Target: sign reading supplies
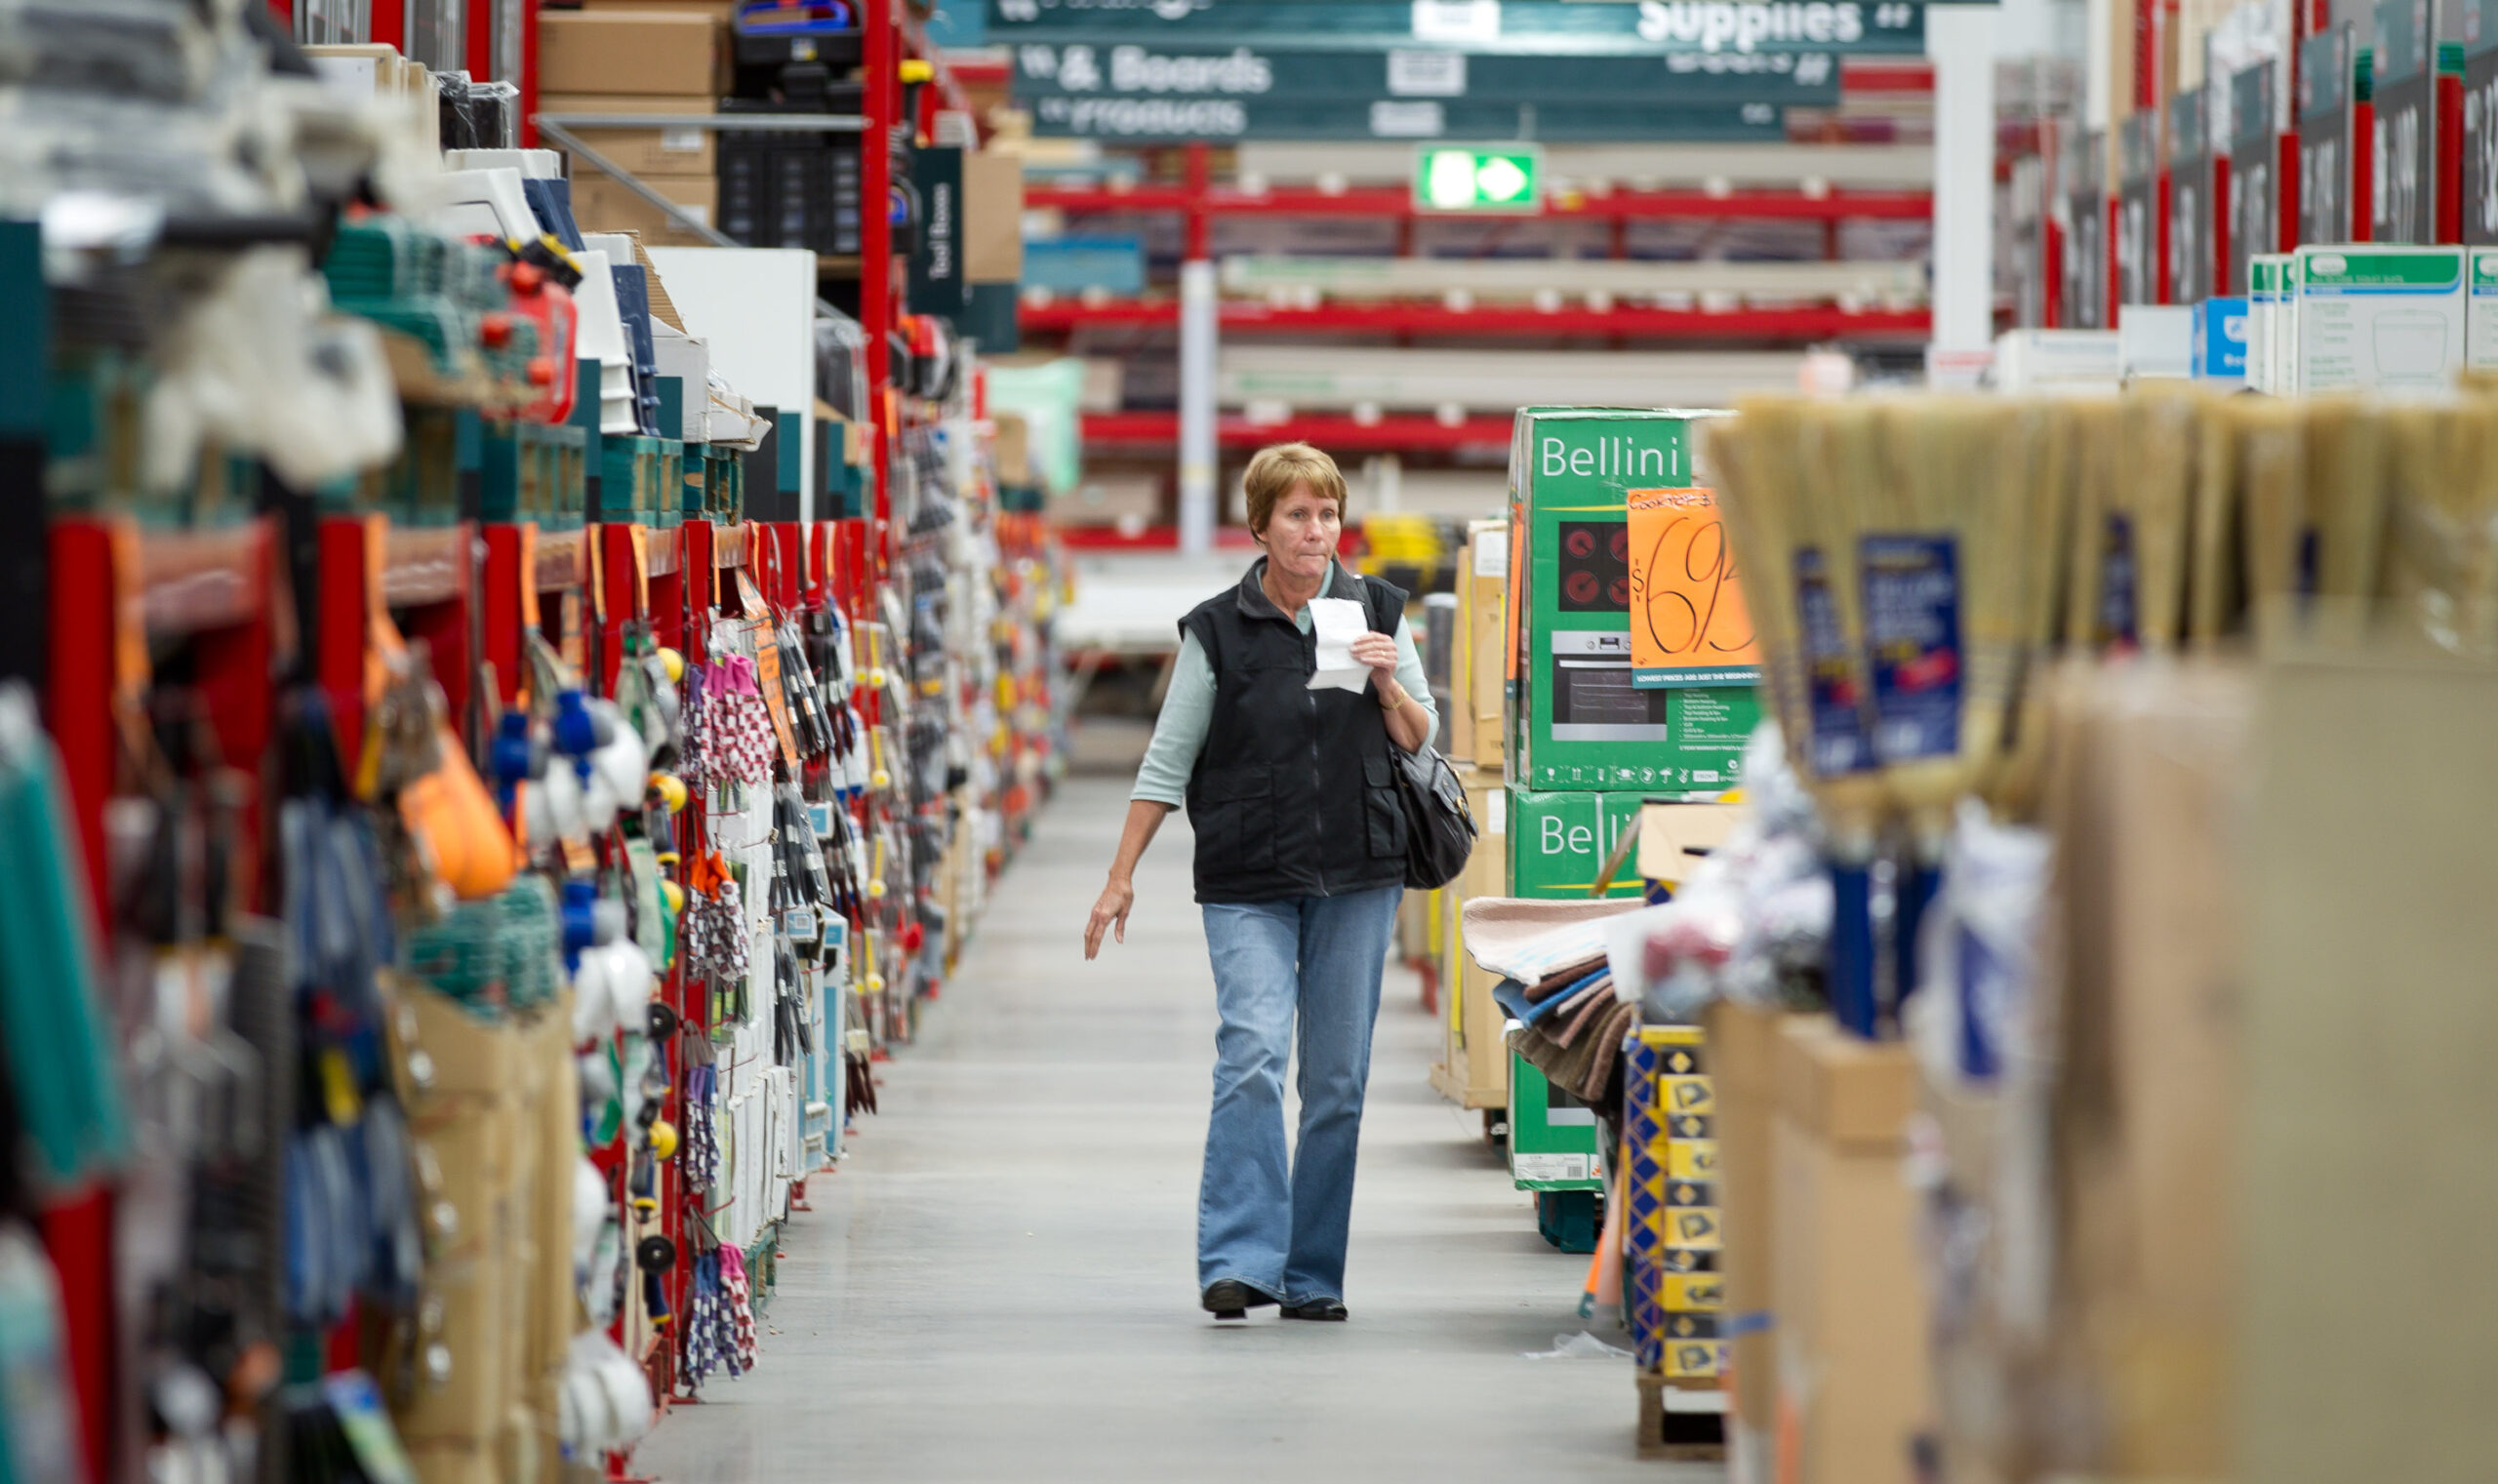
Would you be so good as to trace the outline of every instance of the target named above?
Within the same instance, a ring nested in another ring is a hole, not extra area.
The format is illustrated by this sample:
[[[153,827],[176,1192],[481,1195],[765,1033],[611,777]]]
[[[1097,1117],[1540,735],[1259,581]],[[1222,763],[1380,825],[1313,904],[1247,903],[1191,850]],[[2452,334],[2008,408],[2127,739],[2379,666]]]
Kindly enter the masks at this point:
[[[1682,52],[1641,56],[1475,55],[1441,48],[1312,49],[1289,44],[1171,45],[1143,40],[1025,42],[1012,50],[1012,87],[1019,104],[1029,107],[1046,99],[1226,100],[1303,102],[1375,99],[1485,100],[1551,105],[1612,100],[1650,108],[1751,101],[1825,106],[1839,100],[1838,58],[1821,51]]]
[[[1923,0],[1643,0],[1587,4],[1585,0],[989,0],[988,42],[1011,45],[1059,37],[1155,39],[1196,45],[1211,39],[1370,50],[1422,45],[1484,53],[1576,55],[1816,50],[1857,55],[1923,55]]]

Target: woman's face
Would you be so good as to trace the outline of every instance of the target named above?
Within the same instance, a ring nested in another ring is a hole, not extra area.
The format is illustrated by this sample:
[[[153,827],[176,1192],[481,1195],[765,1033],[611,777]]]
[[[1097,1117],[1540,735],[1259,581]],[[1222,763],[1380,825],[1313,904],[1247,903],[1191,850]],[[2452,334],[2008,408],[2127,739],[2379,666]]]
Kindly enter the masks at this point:
[[[1339,502],[1314,493],[1306,482],[1296,483],[1273,506],[1263,538],[1271,565],[1296,578],[1307,581],[1323,578],[1336,552],[1341,531]]]

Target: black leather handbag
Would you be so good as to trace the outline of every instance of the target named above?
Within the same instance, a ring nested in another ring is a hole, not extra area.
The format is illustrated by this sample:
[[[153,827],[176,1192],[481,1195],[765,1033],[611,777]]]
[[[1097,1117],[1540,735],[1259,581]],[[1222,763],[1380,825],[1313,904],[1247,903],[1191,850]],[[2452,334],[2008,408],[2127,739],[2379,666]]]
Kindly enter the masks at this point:
[[[1465,791],[1447,761],[1429,744],[1411,753],[1391,744],[1396,761],[1396,784],[1407,826],[1406,887],[1433,891],[1461,875],[1471,856],[1478,830],[1468,808]]]

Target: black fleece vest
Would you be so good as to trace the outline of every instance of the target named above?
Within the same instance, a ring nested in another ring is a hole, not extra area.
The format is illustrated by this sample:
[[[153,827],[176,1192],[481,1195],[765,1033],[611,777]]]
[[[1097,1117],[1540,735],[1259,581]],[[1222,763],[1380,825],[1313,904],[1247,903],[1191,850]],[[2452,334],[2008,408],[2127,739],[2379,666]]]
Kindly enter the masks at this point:
[[[1393,782],[1391,747],[1375,685],[1356,691],[1307,688],[1315,667],[1315,641],[1265,595],[1263,557],[1235,588],[1207,601],[1180,621],[1183,633],[1194,635],[1213,668],[1217,690],[1207,737],[1186,793],[1195,838],[1194,890],[1198,902],[1241,903],[1348,893],[1402,883],[1406,850],[1405,821]],[[1406,595],[1391,584],[1338,569],[1323,596],[1363,602],[1372,632],[1394,634]]]

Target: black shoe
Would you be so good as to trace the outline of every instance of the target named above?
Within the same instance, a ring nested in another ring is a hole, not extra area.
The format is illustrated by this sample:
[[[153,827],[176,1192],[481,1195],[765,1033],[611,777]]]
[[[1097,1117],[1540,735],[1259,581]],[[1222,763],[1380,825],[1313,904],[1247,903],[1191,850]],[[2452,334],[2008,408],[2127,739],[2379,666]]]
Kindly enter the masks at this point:
[[[1201,1306],[1220,1320],[1245,1320],[1247,1308],[1275,1304],[1277,1300],[1236,1279],[1221,1279],[1205,1288],[1201,1296]]]
[[[1350,1313],[1343,1302],[1333,1299],[1313,1299],[1298,1304],[1287,1304],[1280,1309],[1283,1318],[1315,1321],[1346,1321]]]

